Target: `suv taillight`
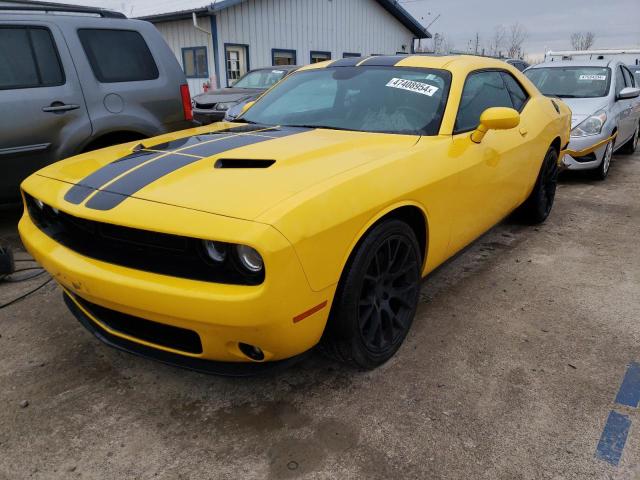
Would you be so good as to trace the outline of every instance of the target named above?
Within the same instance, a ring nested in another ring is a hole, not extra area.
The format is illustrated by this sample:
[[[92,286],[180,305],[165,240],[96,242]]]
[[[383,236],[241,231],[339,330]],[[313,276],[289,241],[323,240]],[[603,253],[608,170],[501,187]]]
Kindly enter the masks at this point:
[[[181,84],[180,87],[180,92],[182,101],[184,116],[185,120],[189,121],[193,121],[193,116],[191,100],[188,84]]]

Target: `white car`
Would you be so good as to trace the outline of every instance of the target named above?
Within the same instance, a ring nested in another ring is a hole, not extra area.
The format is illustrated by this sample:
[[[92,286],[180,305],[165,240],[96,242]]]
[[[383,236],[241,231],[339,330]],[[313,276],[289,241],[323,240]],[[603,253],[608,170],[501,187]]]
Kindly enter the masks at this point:
[[[547,96],[561,98],[573,111],[571,138],[567,153],[562,160],[566,168],[574,170],[593,169],[597,177],[604,180],[608,174],[613,153],[618,150],[628,153],[633,153],[637,147],[640,129],[640,89],[633,74],[624,63],[613,60],[581,61],[557,61],[544,63],[531,67],[525,71],[525,75]]]

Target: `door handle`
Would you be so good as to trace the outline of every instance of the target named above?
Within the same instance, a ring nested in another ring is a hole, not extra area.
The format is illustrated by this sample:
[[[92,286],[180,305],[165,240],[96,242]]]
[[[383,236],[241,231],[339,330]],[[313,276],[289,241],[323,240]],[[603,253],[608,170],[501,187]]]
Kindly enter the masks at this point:
[[[41,108],[43,112],[60,113],[73,110],[79,109],[81,105],[69,104],[65,104],[61,102],[54,102],[49,106]]]
[[[526,136],[528,134],[528,130],[524,128],[520,128],[519,131],[522,137]]]

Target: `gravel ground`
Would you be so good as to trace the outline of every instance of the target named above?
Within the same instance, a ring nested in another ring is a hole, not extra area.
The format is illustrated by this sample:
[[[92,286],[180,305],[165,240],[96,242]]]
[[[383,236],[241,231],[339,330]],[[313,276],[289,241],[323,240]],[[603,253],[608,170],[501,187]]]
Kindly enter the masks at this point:
[[[617,156],[608,181],[599,183],[582,174],[563,177],[553,214],[547,223],[535,229],[506,222],[498,226],[424,282],[421,303],[412,331],[396,358],[373,372],[357,372],[313,354],[303,362],[276,374],[256,378],[228,379],[192,373],[115,351],[99,343],[65,310],[59,289],[51,282],[25,300],[0,311],[0,479],[188,479],[285,478],[548,479],[640,479],[640,410],[613,404],[628,364],[640,358],[640,156]],[[595,457],[596,447],[611,409],[627,415],[632,424],[620,464],[616,468]],[[44,282],[46,275],[25,282],[0,285],[0,304]],[[19,246],[13,212],[1,212],[0,236]]]

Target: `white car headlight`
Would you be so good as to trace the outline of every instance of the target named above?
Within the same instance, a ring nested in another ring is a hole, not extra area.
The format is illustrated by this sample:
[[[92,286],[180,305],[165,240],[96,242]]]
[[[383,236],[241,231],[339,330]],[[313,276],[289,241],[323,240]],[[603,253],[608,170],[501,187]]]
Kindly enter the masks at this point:
[[[216,110],[221,111],[226,111],[230,108],[236,103],[234,102],[226,102],[224,103],[217,103],[215,107]]]
[[[576,137],[582,137],[596,135],[600,134],[604,125],[607,120],[607,115],[602,109],[589,117],[572,129],[571,136]]]

